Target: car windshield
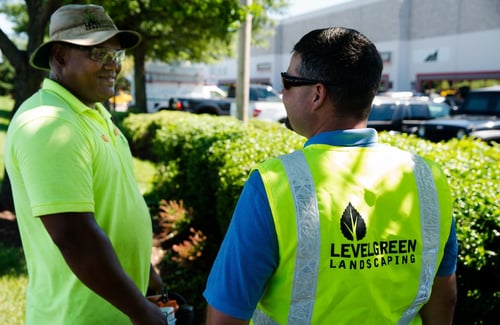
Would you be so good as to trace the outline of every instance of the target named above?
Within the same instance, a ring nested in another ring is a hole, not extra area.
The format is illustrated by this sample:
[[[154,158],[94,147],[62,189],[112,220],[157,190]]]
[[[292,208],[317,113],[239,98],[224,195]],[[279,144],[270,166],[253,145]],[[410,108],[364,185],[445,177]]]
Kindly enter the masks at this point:
[[[471,92],[468,96],[461,109],[463,113],[470,114],[478,114],[493,115],[500,116],[500,92],[496,91],[479,91],[477,92]]]
[[[376,121],[374,120],[383,121],[388,121],[392,120],[396,107],[396,104],[390,103],[386,103],[388,104],[374,104],[372,107],[368,120],[371,121]]]
[[[278,93],[274,92],[272,87],[268,86],[270,87],[262,86],[264,87],[254,87],[250,89],[249,99],[255,101],[265,101],[280,102],[281,98]]]
[[[439,118],[449,116],[451,107],[449,105],[442,103],[438,103],[430,102],[428,105],[430,112],[431,117],[434,118]]]

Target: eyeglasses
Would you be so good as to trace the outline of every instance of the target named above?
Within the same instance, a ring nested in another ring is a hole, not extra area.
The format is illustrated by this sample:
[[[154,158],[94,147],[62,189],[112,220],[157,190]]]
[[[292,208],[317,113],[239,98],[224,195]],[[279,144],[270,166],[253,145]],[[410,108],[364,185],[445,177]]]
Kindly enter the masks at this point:
[[[313,85],[319,83],[321,83],[326,85],[330,85],[332,83],[319,80],[296,77],[288,75],[286,72],[281,72],[281,76],[282,84],[283,88],[288,90],[289,89],[293,87],[296,87],[308,85]]]
[[[102,64],[109,64],[113,63],[117,64],[121,64],[121,63],[125,57],[125,50],[118,50],[107,48],[93,47],[77,46],[79,45],[70,44],[70,46],[77,48],[81,50],[88,51],[91,59]]]

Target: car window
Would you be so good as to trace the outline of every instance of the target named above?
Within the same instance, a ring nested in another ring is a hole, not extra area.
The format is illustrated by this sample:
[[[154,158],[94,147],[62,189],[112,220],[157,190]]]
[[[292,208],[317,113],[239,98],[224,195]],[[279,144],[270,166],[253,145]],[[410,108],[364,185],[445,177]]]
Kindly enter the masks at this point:
[[[479,115],[477,114],[495,115],[500,116],[500,92],[496,91],[479,91],[477,92],[471,92],[468,96],[461,109],[462,112],[468,114],[472,114]]]
[[[373,105],[369,116],[368,120],[388,121],[392,120],[397,104],[388,103],[386,104],[377,104]]]
[[[428,105],[431,117],[433,118],[437,118],[449,116],[451,107],[448,105],[443,103],[439,103],[429,102]]]
[[[497,115],[499,115],[500,111],[500,95],[499,95],[494,99],[496,100],[496,104],[495,109]]]
[[[249,91],[249,101],[262,101],[281,102],[282,100],[280,96],[271,86],[259,85],[255,86],[251,84]],[[235,86],[229,86],[227,93],[227,98],[236,98],[236,91]]]
[[[218,99],[223,98],[227,97],[222,93],[218,91],[212,90],[210,90],[209,93],[210,98]]]
[[[486,112],[488,109],[488,97],[486,93],[482,94],[471,95],[468,99],[466,104],[464,107],[467,112]]]
[[[256,87],[250,90],[250,100],[257,101],[281,101],[281,99],[277,93],[273,92],[271,87]]]
[[[429,113],[429,109],[426,104],[411,104],[409,105],[410,111],[409,109],[410,112],[408,117],[411,119],[428,119],[430,114]]]

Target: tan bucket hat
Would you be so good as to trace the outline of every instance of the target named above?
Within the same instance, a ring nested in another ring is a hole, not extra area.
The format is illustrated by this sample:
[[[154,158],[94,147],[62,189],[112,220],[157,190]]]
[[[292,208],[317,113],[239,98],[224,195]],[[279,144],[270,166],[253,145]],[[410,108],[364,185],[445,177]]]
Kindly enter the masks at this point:
[[[49,40],[38,47],[32,54],[30,58],[30,64],[35,68],[43,70],[49,70],[49,56],[52,43],[57,42],[64,42],[84,46],[93,46],[104,42],[115,36],[118,37],[123,49],[130,49],[138,45],[141,39],[140,34],[134,31],[124,30],[118,30],[111,18],[106,13],[102,6],[88,4],[90,5],[69,5],[63,6],[54,12],[51,17],[49,27]]]

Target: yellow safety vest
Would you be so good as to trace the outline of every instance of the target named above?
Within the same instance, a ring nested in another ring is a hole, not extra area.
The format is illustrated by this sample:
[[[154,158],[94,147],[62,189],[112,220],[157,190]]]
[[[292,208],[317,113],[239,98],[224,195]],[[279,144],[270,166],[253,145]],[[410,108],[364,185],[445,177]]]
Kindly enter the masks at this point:
[[[450,192],[444,175],[436,164],[409,153],[393,148],[382,146],[364,148],[356,147],[338,147],[316,144],[287,155],[267,161],[257,167],[262,177],[274,221],[279,247],[279,264],[268,283],[252,319],[253,324],[422,324],[417,312],[429,298],[434,278],[441,260],[451,225],[451,207]]]

